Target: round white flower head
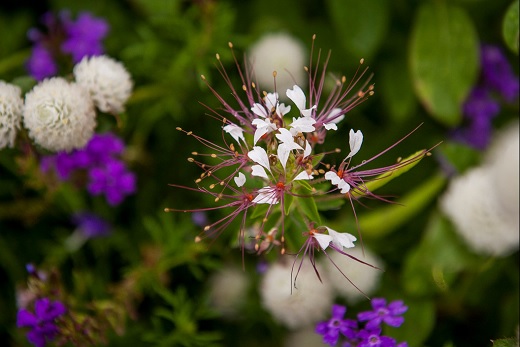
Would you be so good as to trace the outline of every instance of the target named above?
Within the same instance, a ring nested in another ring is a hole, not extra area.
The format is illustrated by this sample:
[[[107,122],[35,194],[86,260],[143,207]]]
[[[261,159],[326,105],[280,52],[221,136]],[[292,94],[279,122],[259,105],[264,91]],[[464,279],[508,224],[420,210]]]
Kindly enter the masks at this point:
[[[303,68],[306,61],[306,55],[304,47],[296,38],[284,33],[273,33],[265,35],[252,46],[248,54],[255,70],[255,76],[259,84],[265,89],[272,89],[273,81],[273,71],[277,71],[276,82],[276,89],[282,92],[290,88],[295,84],[305,87],[307,76]]]
[[[124,109],[124,105],[130,96],[133,87],[133,83],[130,75],[125,68],[123,64],[109,57],[104,56],[99,56],[85,57],[74,67],[73,72],[77,83],[86,89],[94,101],[95,104],[101,111],[109,113],[121,113]]]
[[[58,77],[47,79],[35,86],[25,97],[25,106],[23,114],[24,125],[28,129],[30,137],[39,145],[51,151],[68,151],[85,146],[92,136],[96,125],[96,115],[93,103],[87,92],[81,87],[75,83],[69,83],[65,79]]]
[[[262,300],[263,307],[273,315],[276,320],[290,328],[294,329],[310,325],[325,317],[332,304],[333,297],[332,288],[329,280],[320,265],[316,264],[317,268],[323,281],[323,283],[318,279],[313,268],[310,263],[305,263],[302,267],[297,278],[295,288],[291,280],[291,274],[292,262],[287,264],[276,263],[272,265],[267,271],[262,281],[260,292]],[[295,269],[293,276],[295,275],[297,270]]]
[[[17,131],[20,127],[21,120],[23,109],[23,100],[21,96],[21,89],[17,86],[1,81],[0,82],[0,149],[7,147],[13,147]]]
[[[210,301],[213,307],[224,316],[231,317],[235,316],[238,312],[246,297],[247,288],[249,284],[249,280],[245,272],[235,267],[227,267],[215,273],[210,280],[210,294],[209,292]]]
[[[355,303],[361,299],[365,299],[364,293],[369,296],[377,289],[383,271],[379,270],[358,262],[348,257],[337,252],[328,252],[331,259],[344,273],[363,293],[352,285],[342,276],[338,274],[338,270],[330,260],[325,258],[322,259],[325,269],[329,276],[332,286],[340,296],[345,297],[350,304]],[[379,257],[366,248],[364,250],[364,255],[361,247],[344,249],[344,252],[378,268],[382,270],[383,264]]]
[[[441,210],[453,221],[456,230],[466,242],[475,252],[487,255],[505,256],[518,249],[519,242],[518,212],[512,216],[503,206],[495,188],[497,181],[487,167],[479,167],[469,171],[465,174],[452,180],[448,189],[440,201]]]

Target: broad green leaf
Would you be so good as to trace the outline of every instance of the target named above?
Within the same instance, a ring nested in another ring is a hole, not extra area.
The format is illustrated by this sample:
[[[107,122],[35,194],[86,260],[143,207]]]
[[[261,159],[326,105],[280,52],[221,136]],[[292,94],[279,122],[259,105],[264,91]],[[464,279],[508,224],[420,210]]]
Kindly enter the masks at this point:
[[[382,98],[390,117],[394,120],[398,122],[404,121],[412,116],[417,106],[417,102],[413,90],[408,68],[404,57],[401,59],[395,59],[382,67],[382,71],[379,77],[376,74],[376,85],[380,80],[379,88]]]
[[[504,41],[509,48],[518,55],[519,53],[519,29],[520,25],[519,14],[519,1],[517,0],[512,3],[507,10],[503,20],[503,26],[502,28]]]
[[[409,162],[408,164],[400,167],[394,170],[387,173],[382,174],[378,176],[374,179],[366,183],[366,187],[368,191],[372,192],[379,188],[408,171],[420,162],[420,160],[428,153],[424,150],[421,150],[406,158],[400,161],[403,163]],[[358,196],[362,196],[366,194],[359,189],[351,190],[351,194]]]
[[[294,196],[289,194],[284,194],[284,211],[285,215],[288,215],[290,211],[294,200]]]
[[[374,54],[378,48],[387,32],[388,21],[389,17],[389,1],[367,1],[345,0],[328,0],[328,10],[332,19],[333,23],[337,30],[338,37],[342,38],[342,43],[353,56],[359,58],[368,58]]]
[[[457,126],[461,120],[461,106],[474,83],[478,75],[479,63],[479,46],[477,34],[472,22],[464,10],[445,2],[428,3],[421,6],[416,16],[411,39],[410,60],[412,77],[416,92],[419,98],[433,118],[447,126]]]
[[[257,204],[253,209],[253,211],[250,216],[249,218],[254,219],[261,217],[265,217],[265,215],[267,212],[269,205],[267,204]]]
[[[403,198],[398,200],[398,204],[392,204],[379,209],[371,213],[363,215],[359,217],[359,224],[364,236],[371,237],[380,237],[394,230],[414,216],[435,198],[444,185],[446,180],[444,176],[440,174],[436,174],[425,182],[420,186],[416,188]]]

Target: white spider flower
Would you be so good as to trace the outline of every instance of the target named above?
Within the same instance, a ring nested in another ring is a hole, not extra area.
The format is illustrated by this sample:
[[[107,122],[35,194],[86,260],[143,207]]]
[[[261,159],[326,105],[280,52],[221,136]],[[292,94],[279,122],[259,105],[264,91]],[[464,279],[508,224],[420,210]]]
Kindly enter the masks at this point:
[[[320,246],[323,250],[327,249],[331,243],[337,249],[341,251],[345,248],[351,248],[355,247],[353,242],[357,240],[356,237],[351,234],[347,233],[340,233],[328,227],[324,227],[328,230],[328,234],[320,233],[315,233],[312,235],[318,242]]]
[[[329,276],[332,286],[338,294],[346,298],[349,303],[354,303],[365,298],[365,294],[369,296],[374,293],[378,286],[382,274],[383,264],[380,258],[376,256],[373,252],[366,248],[355,247],[347,250],[344,252],[350,255],[365,262],[377,267],[377,269],[357,261],[337,252],[329,253],[331,260],[323,259],[322,263],[326,272]],[[337,270],[336,266],[338,266],[358,288],[350,285],[346,285],[343,277],[337,275]]]
[[[251,110],[255,115],[261,117],[256,119],[251,122],[256,128],[254,135],[254,144],[256,144],[261,137],[265,135],[278,129],[277,125],[273,123],[270,117],[273,112],[279,117],[282,117],[290,111],[291,107],[279,102],[278,99],[279,98],[278,93],[267,93],[263,99],[265,106],[259,103],[254,103]]]
[[[277,149],[278,160],[280,161],[284,169],[286,168],[286,164],[290,154],[292,150],[298,149],[303,150],[301,146],[294,141],[294,138],[290,131],[284,128],[279,128],[279,134],[276,135],[280,142]]]
[[[17,86],[1,81],[0,82],[0,149],[4,148],[8,146],[12,148],[14,144],[17,130],[20,129],[20,125],[23,111],[23,100],[21,96],[21,89]]]
[[[324,317],[330,308],[333,298],[333,293],[329,279],[325,277],[320,265],[316,264],[320,273],[323,273],[322,282],[316,276],[313,267],[307,266],[303,266],[300,270],[299,274],[294,286],[290,279],[292,268],[291,264],[282,264],[278,263],[271,266],[264,275],[261,285],[260,293],[263,307],[272,314],[275,319],[281,323],[292,329],[308,326],[315,323]]]
[[[30,137],[39,145],[46,149],[53,151],[67,151],[84,147],[93,135],[96,124],[96,113],[92,100],[84,89],[75,83],[69,83],[65,79],[58,77],[47,79],[35,86],[25,97],[25,106],[23,114],[24,125],[28,129]]]
[[[235,124],[229,124],[225,126],[224,125],[223,130],[228,133],[234,138],[237,143],[241,143],[240,142],[241,139],[245,143],[245,139],[243,134],[244,130],[242,128]]]
[[[327,171],[324,176],[326,180],[330,180],[332,184],[337,186],[338,190],[339,188],[341,194],[346,194],[350,189],[351,188],[349,184],[344,180],[340,177],[339,177],[337,172],[331,171]]]
[[[301,117],[297,118],[293,118],[293,122],[289,125],[291,128],[291,133],[295,136],[299,133],[306,133],[310,132],[315,131],[315,129],[314,125],[316,122],[316,120],[310,117]]]
[[[352,157],[356,154],[357,154],[361,147],[363,140],[363,135],[361,131],[361,130],[356,131],[355,133],[353,129],[351,129],[349,133],[349,138],[350,152],[346,158],[345,159],[345,160]]]
[[[273,84],[273,72],[277,70],[276,81],[277,89],[282,91],[291,87],[295,82],[301,86],[306,82],[307,76],[305,72],[301,67],[305,65],[306,59],[306,51],[303,44],[293,36],[285,33],[271,33],[265,35],[250,48],[248,55],[254,67],[256,80],[263,86],[269,86]]]
[[[449,187],[440,201],[441,210],[453,221],[456,230],[473,251],[482,254],[496,256],[506,256],[518,249],[520,240],[519,233],[520,229],[518,213],[519,205],[519,132],[518,125],[516,124],[505,132],[499,132],[487,155],[487,159],[482,166],[470,170],[463,175],[457,177],[452,180]]]
[[[278,204],[279,202],[279,197],[276,188],[275,188],[269,186],[261,188],[259,188],[257,196],[251,201],[258,204],[267,204],[271,205]]]
[[[286,93],[287,97],[291,99],[300,111],[301,114],[305,117],[310,117],[312,112],[312,110],[317,108],[317,105],[313,105],[311,108],[307,109],[305,108],[306,106],[306,97],[303,91],[298,85],[294,85],[292,89],[287,89]]]
[[[254,142],[255,146],[256,144],[262,136],[269,133],[277,130],[277,128],[276,124],[272,123],[270,119],[266,118],[267,119],[263,119],[257,118],[252,121],[252,124],[256,126],[256,129],[254,135]]]
[[[326,116],[325,123],[323,125],[326,130],[337,130],[337,124],[342,121],[345,117],[345,115],[340,115],[342,116],[334,117],[343,111],[341,108],[335,108]]]
[[[85,57],[74,67],[73,72],[77,83],[86,89],[90,94],[95,104],[101,111],[109,113],[121,113],[124,109],[124,105],[130,96],[133,87],[133,83],[130,75],[123,64],[107,56],[99,56]]]

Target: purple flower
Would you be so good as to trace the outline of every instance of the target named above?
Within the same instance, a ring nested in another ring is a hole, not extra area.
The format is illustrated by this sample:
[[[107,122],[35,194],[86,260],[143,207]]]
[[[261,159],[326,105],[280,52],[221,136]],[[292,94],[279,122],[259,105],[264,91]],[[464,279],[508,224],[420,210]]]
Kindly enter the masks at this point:
[[[111,231],[111,227],[109,223],[105,220],[97,215],[93,213],[87,212],[80,212],[73,215],[72,218],[73,223],[77,225],[78,229],[81,231],[84,236],[88,238],[104,236],[108,235]]]
[[[88,191],[93,195],[105,194],[108,203],[113,206],[120,204],[126,195],[132,194],[135,190],[135,175],[132,173],[126,170],[125,164],[113,158],[102,167],[98,167],[92,168],[89,172],[89,182],[87,186]]]
[[[519,81],[518,77],[514,75],[513,71],[507,59],[502,51],[499,47],[490,45],[482,45],[481,50],[481,64],[482,68],[481,72],[484,85],[499,92],[508,102],[511,102],[518,98],[519,88]]]
[[[101,163],[105,162],[115,155],[119,155],[122,154],[125,148],[123,141],[113,134],[111,133],[107,133],[103,134],[95,134],[86,146],[85,151],[89,156],[90,160],[95,163]]]
[[[357,347],[396,347],[396,341],[389,337],[385,336],[381,336],[381,331],[380,327],[375,329],[367,330],[364,329],[360,331],[357,336],[360,340]]]
[[[404,322],[404,318],[401,315],[405,313],[408,309],[401,300],[393,301],[387,307],[386,300],[382,298],[375,298],[371,300],[373,310],[359,313],[358,318],[359,321],[368,321],[364,328],[370,330],[380,328],[382,322],[383,322],[392,327],[399,327]]]
[[[59,301],[52,302],[47,298],[36,300],[34,307],[35,311],[34,314],[25,309],[19,310],[17,317],[17,327],[28,327],[31,329],[27,334],[27,340],[37,347],[44,347],[47,341],[52,340],[58,334],[59,330],[55,323],[55,320],[66,312],[66,307]]]
[[[332,310],[332,318],[328,321],[321,322],[316,325],[315,331],[319,334],[323,336],[323,342],[331,346],[335,346],[340,336],[340,333],[347,338],[352,339],[356,337],[357,322],[353,320],[349,319],[343,319],[347,309],[345,306],[337,305],[333,305]]]
[[[102,19],[94,17],[89,12],[81,12],[76,21],[65,21],[64,28],[68,38],[62,43],[61,48],[63,52],[71,54],[73,58],[74,63],[81,61],[83,57],[99,55],[103,54],[103,49],[102,40],[108,32],[109,28],[107,22]]]
[[[57,66],[52,55],[42,44],[38,44],[33,47],[32,53],[27,62],[26,67],[30,75],[34,77],[34,79],[40,81],[48,77],[53,76],[57,74],[58,70]]]

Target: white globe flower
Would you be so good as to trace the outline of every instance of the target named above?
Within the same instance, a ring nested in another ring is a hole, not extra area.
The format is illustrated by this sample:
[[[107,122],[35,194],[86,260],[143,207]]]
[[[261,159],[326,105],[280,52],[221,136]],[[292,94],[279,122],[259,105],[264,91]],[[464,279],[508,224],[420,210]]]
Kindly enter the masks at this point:
[[[28,129],[30,137],[39,145],[51,151],[68,151],[85,146],[92,136],[96,125],[96,115],[94,105],[87,92],[81,87],[75,83],[71,83],[62,78],[55,78],[47,79],[35,86],[25,97],[25,106],[23,114],[24,125]]]
[[[271,266],[266,272],[262,281],[260,292],[263,306],[268,311],[273,315],[276,320],[290,328],[294,329],[311,325],[325,318],[326,314],[330,311],[333,299],[333,294],[330,282],[320,265],[316,264],[323,282],[318,279],[311,264],[305,261],[300,271],[296,283],[296,289],[291,281],[291,271],[292,263],[283,264],[278,263]],[[296,274],[298,265],[296,263],[293,276]]]
[[[440,202],[441,209],[453,222],[457,231],[466,242],[475,252],[487,255],[504,256],[518,249],[519,239],[518,212],[511,214],[502,204],[495,188],[497,180],[491,173],[488,167],[478,167],[452,180],[448,189],[445,193]]]
[[[85,57],[74,67],[73,72],[77,83],[86,89],[89,93],[95,104],[101,111],[109,113],[121,113],[124,109],[124,105],[130,96],[133,87],[133,83],[130,75],[125,68],[123,64],[109,57],[104,56],[99,56]]]
[[[23,100],[21,96],[21,89],[17,86],[1,81],[0,82],[0,149],[7,147],[13,147],[17,131],[20,127],[21,119],[23,111]]]
[[[284,97],[284,92],[296,84],[300,86],[306,86],[307,76],[304,70],[304,66],[306,62],[306,55],[304,46],[296,38],[284,33],[273,33],[265,35],[251,47],[248,55],[254,67],[257,82],[265,89],[272,90],[273,82],[273,71],[277,71],[276,82],[276,88]]]
[[[210,278],[210,294],[209,292],[210,301],[213,307],[224,316],[231,317],[235,316],[238,312],[241,306],[245,301],[249,280],[245,272],[240,269],[233,267],[228,267],[217,272]]]
[[[348,257],[337,252],[328,252],[332,261],[326,258],[322,258],[322,262],[329,276],[332,286],[338,294],[346,299],[350,303],[356,303],[361,299],[365,299],[365,294],[369,296],[374,293],[378,286],[380,278],[383,273],[383,262],[376,255],[366,248],[364,250],[364,256],[362,248],[360,246],[343,250],[344,252],[378,268],[376,269],[356,261]],[[340,273],[338,276],[338,269],[333,265],[332,260],[343,272],[362,292],[356,288],[346,279]]]

